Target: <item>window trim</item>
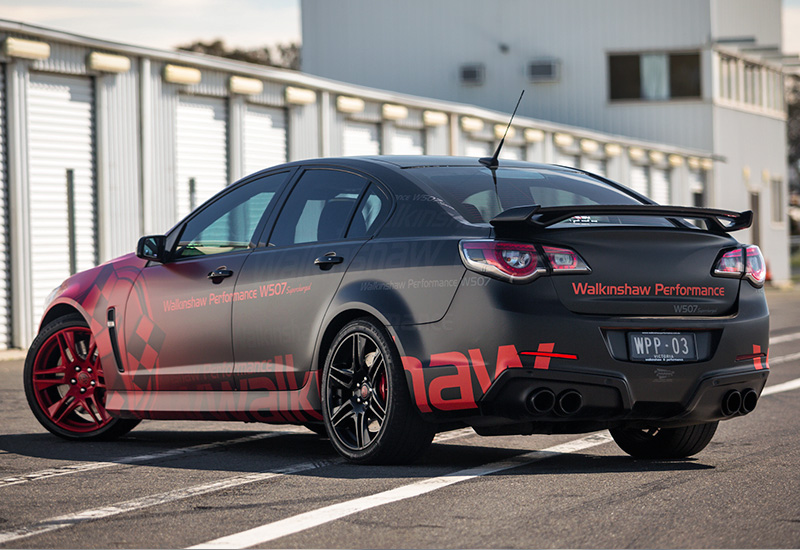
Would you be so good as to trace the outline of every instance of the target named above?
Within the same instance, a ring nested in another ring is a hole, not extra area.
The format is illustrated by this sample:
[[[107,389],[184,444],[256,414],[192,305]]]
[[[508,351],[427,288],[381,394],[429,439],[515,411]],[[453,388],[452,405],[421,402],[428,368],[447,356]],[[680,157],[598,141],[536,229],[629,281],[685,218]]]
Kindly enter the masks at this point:
[[[286,177],[276,191],[273,199],[256,225],[247,249],[235,250],[214,255],[219,257],[249,252],[258,247],[257,235],[261,235],[265,226],[285,194],[287,187],[293,180],[295,176],[296,168],[292,167],[254,173],[242,179],[227,186],[208,199],[166,233],[166,263],[180,262],[200,258],[207,258],[211,256],[190,256],[176,257],[175,254],[179,243],[188,224],[204,212],[225,195],[234,192],[241,187],[262,178],[285,173]]]
[[[286,249],[293,247],[314,245],[348,240],[346,236],[349,231],[352,220],[371,184],[380,183],[371,175],[346,166],[318,164],[310,164],[298,167],[278,200],[279,205],[272,213],[258,240],[257,248]],[[278,246],[270,245],[269,241],[275,229],[278,220],[285,207],[288,199],[299,183],[305,173],[316,170],[337,171],[352,174],[365,180],[366,184],[356,200],[356,205],[347,222],[344,236],[340,238],[326,241],[317,241]],[[382,184],[381,189],[391,198],[392,194],[387,192]]]

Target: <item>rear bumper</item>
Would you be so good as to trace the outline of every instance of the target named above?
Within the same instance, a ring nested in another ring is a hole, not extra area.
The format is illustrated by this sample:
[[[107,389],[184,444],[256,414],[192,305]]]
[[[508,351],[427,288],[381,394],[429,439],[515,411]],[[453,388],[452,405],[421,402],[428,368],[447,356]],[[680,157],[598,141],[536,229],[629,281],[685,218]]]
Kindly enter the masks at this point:
[[[672,427],[728,419],[751,412],[754,405],[749,401],[747,407],[738,406],[732,411],[729,406],[738,402],[731,398],[731,392],[737,392],[740,397],[751,391],[758,397],[766,384],[768,369],[757,370],[749,366],[708,373],[698,379],[694,387],[683,399],[675,401],[635,401],[629,381],[618,373],[592,373],[556,370],[507,369],[498,377],[479,403],[481,417],[472,419],[477,428],[525,423],[536,424],[529,427],[530,433],[543,432],[569,432],[617,426],[640,427]],[[660,384],[669,385],[671,381],[664,381]],[[550,408],[549,394],[553,397]]]
[[[718,317],[694,316],[642,317],[577,314],[564,308],[548,279],[532,282],[523,292],[511,285],[493,280],[482,286],[461,286],[446,316],[438,323],[399,327],[397,334],[411,395],[419,410],[433,421],[459,420],[479,429],[509,426],[509,433],[578,433],[616,426],[664,427],[697,424],[740,416],[736,395],[728,401],[737,409],[724,411],[723,401],[730,391],[757,401],[768,375],[769,313],[763,292],[743,283],[735,312]],[[630,331],[676,331],[697,333],[698,359],[692,362],[644,362],[629,359],[624,335]],[[549,390],[542,397],[544,412],[531,410],[530,399],[537,390]]]

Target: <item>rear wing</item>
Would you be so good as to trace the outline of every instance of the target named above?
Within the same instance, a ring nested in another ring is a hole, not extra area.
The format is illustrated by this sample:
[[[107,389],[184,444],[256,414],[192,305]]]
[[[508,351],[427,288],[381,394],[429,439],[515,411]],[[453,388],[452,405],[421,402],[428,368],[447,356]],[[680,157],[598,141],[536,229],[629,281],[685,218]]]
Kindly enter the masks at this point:
[[[649,205],[635,205],[578,205],[551,207],[542,207],[538,205],[521,206],[509,209],[494,217],[490,222],[500,236],[516,233],[521,230],[538,231],[565,220],[579,216],[643,216],[667,218],[678,226],[687,227],[686,219],[701,220],[705,223],[707,231],[718,234],[723,234],[750,227],[753,220],[753,211],[738,212],[718,209],[692,207]]]

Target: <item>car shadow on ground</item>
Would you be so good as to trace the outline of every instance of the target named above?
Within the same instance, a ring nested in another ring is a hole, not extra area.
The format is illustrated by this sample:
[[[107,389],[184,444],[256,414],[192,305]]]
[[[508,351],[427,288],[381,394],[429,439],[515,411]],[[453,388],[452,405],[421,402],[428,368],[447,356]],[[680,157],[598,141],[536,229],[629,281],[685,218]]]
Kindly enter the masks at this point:
[[[221,471],[233,473],[244,473],[277,471],[298,464],[318,465],[292,475],[339,479],[429,478],[501,461],[511,460],[536,449],[493,447],[489,438],[484,445],[435,444],[416,462],[409,465],[376,466],[350,464],[340,460],[328,440],[311,433],[290,433],[228,445],[222,442],[256,435],[261,432],[203,431],[185,431],[175,432],[142,430],[112,442],[75,442],[65,441],[48,434],[19,434],[0,437],[0,451],[20,456],[66,462],[45,465],[42,469],[68,467],[74,462],[104,462],[139,465],[180,470]],[[514,474],[512,475],[587,474],[708,470],[716,467],[702,462],[702,457],[678,460],[635,460],[620,452],[614,455],[575,453],[557,455],[533,462],[519,460],[519,466],[492,475]],[[131,458],[179,451],[189,446],[212,444],[212,447],[194,452],[177,452],[164,456],[130,462]],[[18,471],[14,464],[7,462],[7,467],[0,470],[2,477],[23,476],[31,470]]]

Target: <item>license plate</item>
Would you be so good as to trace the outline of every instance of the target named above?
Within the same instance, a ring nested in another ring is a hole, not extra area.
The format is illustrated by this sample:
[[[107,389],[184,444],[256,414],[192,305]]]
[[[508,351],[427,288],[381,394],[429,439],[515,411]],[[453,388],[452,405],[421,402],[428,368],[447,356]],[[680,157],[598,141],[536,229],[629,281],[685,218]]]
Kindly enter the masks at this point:
[[[629,356],[630,360],[653,362],[669,362],[692,361],[697,359],[695,333],[675,332],[628,332]]]

